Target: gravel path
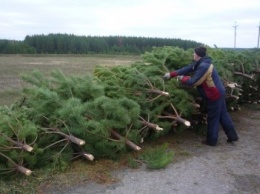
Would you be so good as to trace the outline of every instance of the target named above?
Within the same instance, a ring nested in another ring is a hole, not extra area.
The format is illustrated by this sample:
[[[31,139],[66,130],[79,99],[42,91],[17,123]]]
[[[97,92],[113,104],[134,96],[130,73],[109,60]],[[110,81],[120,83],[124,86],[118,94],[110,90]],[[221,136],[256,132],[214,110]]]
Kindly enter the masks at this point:
[[[200,144],[200,139],[197,138],[186,140],[181,144],[182,149],[191,155],[182,161],[170,164],[166,169],[156,170],[147,170],[144,166],[136,170],[130,169],[122,170],[119,172],[115,172],[115,176],[122,181],[114,184],[106,185],[92,183],[79,187],[63,191],[51,192],[54,194],[60,194],[64,193],[69,194],[255,194],[260,193],[260,115],[260,111],[253,111],[246,109],[239,112],[231,114],[237,129],[240,138],[238,142],[230,144],[226,142],[226,137],[222,129],[220,130],[218,146],[214,147],[206,146]]]

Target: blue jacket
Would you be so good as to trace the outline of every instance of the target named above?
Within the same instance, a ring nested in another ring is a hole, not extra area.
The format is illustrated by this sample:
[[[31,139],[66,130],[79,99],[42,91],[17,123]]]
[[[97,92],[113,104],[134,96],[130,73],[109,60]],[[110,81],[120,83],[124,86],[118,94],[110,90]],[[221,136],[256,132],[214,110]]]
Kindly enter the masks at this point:
[[[178,70],[176,70],[177,75],[186,75],[192,73],[193,73],[193,76],[185,80],[185,84],[197,87],[198,92],[199,92],[203,99],[210,101],[214,101],[217,100],[223,96],[225,96],[225,89],[223,84],[216,70],[211,62],[211,58],[207,56],[204,57],[203,57],[198,61],[193,63]]]

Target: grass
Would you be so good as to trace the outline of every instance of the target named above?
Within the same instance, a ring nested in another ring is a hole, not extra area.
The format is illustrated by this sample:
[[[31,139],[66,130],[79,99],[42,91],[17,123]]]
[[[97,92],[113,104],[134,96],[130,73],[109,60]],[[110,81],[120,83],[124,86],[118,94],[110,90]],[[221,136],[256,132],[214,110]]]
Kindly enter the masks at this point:
[[[164,168],[173,161],[174,152],[170,149],[169,148],[167,143],[165,143],[155,148],[148,148],[140,157],[140,159],[144,161],[149,169],[159,169]]]

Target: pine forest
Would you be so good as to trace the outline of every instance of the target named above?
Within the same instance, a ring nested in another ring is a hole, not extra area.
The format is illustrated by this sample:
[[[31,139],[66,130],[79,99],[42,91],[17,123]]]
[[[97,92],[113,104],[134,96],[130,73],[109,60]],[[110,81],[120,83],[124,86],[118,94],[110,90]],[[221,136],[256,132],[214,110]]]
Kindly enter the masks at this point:
[[[0,53],[3,54],[70,54],[133,54],[138,55],[142,54],[146,51],[151,51],[153,47],[170,46],[176,46],[184,49],[193,48],[202,44],[194,41],[188,40],[177,39],[169,38],[135,37],[117,36],[78,36],[71,34],[49,34],[47,35],[33,35],[31,36],[27,35],[23,41],[5,40],[0,40]]]

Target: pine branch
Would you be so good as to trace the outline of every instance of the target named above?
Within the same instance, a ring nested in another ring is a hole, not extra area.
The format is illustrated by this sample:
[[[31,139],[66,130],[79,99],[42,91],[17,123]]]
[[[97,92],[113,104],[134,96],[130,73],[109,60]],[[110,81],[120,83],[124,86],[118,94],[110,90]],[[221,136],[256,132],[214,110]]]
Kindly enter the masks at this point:
[[[73,146],[73,150],[76,151],[75,154],[76,156],[71,159],[72,160],[76,159],[74,158],[82,157],[88,160],[92,161],[94,160],[94,156],[91,154],[83,150],[82,147],[78,146],[74,144]]]
[[[231,84],[231,86],[229,85],[231,88],[231,93],[226,95],[228,98],[233,98],[237,100],[239,99],[239,97],[235,95],[233,95],[234,88]]]
[[[163,111],[163,115],[166,115],[164,116],[158,116],[158,118],[172,119],[177,121],[178,122],[182,123],[187,126],[189,127],[191,125],[190,122],[184,119],[179,116],[171,115],[170,113],[164,112]]]
[[[161,91],[162,90],[151,89],[146,90],[149,92],[147,93],[151,93],[158,94],[161,96],[169,96],[169,92]]]
[[[0,135],[1,135],[5,138],[10,142],[17,146],[19,147],[17,148],[19,148],[26,151],[31,152],[33,149],[31,146],[17,141],[15,141],[12,139],[8,137],[2,133],[0,133]],[[9,147],[10,149],[15,147]]]
[[[67,141],[66,139],[62,139],[60,140],[55,142],[43,148],[44,150],[58,144],[62,142]]]
[[[16,167],[17,171],[18,171],[26,175],[27,176],[31,175],[32,171],[31,170],[19,165],[16,165]]]
[[[195,99],[192,97],[188,96],[187,99],[189,99],[194,107],[196,108],[200,108],[200,104],[196,103]]]
[[[182,118],[181,117],[178,113],[176,109],[171,102],[170,105],[172,108],[175,114],[176,115],[171,115],[170,113],[164,112],[162,113],[166,116],[158,116],[158,118],[161,118],[172,119],[178,122],[182,123],[187,126],[189,127],[191,125],[190,122]]]
[[[126,145],[135,150],[138,151],[141,149],[140,147],[134,144],[134,143],[127,139],[123,137],[115,131],[112,129],[110,131],[112,135],[118,139],[123,141],[123,143],[124,141]]]
[[[31,175],[32,171],[31,170],[24,167],[20,165],[15,163],[12,159],[0,152],[0,155],[7,159],[14,167],[14,169],[15,169],[20,172],[26,175],[27,176]]]
[[[91,154],[84,151],[83,151],[79,154],[88,160],[93,161],[94,160],[94,156]]]
[[[146,121],[142,118],[141,119],[143,120],[140,121],[142,125],[147,126],[149,128],[153,129],[157,131],[160,131],[164,129],[162,128],[161,128],[156,124]]]
[[[163,63],[162,64],[163,68],[167,71],[165,72],[170,72],[168,68],[166,67],[165,62],[166,62],[167,56],[164,56]]]
[[[68,135],[60,131],[59,129],[55,128],[49,128],[49,130],[53,133],[58,134],[64,137],[69,141],[70,141],[76,144],[81,146],[85,144],[85,141],[70,134]]]
[[[147,92],[149,93],[158,94],[160,95],[155,98],[155,99],[149,101],[152,101],[156,99],[161,96],[169,96],[169,93],[164,91],[162,91],[158,89],[156,89],[156,88],[151,82],[147,76],[146,78],[145,76],[144,81],[149,88],[148,90],[147,88]],[[141,74],[140,72],[136,70],[137,73],[141,75]]]
[[[232,94],[227,94],[226,97],[228,98],[232,98],[236,100],[240,99],[238,98],[240,97]]]
[[[234,75],[242,76],[242,77],[255,81],[254,76],[255,75],[250,75],[240,72],[238,72],[234,71]]]

